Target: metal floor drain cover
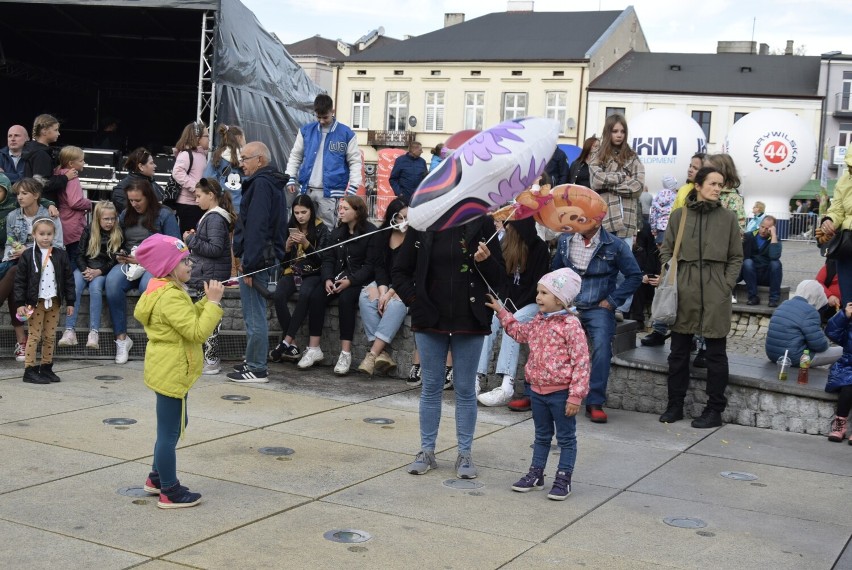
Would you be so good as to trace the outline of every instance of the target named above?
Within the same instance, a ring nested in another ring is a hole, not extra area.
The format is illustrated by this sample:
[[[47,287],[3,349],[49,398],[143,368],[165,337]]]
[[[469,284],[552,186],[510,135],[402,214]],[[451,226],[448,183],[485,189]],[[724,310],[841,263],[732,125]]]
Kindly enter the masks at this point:
[[[122,380],[123,378],[122,376],[112,375],[100,375],[95,377],[96,380],[107,381],[111,381]]]
[[[251,398],[247,396],[241,395],[236,395],[230,394],[232,395],[222,395],[221,399],[229,401],[236,401],[241,402],[250,400]]]
[[[393,424],[396,422],[394,420],[387,418],[373,417],[367,417],[363,421],[370,424],[382,425],[386,425]]]
[[[129,418],[108,418],[103,420],[103,423],[107,425],[119,426],[123,426],[130,425],[137,423],[137,420]]]
[[[701,519],[692,517],[667,517],[663,520],[667,525],[679,528],[696,529],[705,528],[708,524]]]
[[[294,454],[296,452],[292,449],[287,447],[263,447],[258,449],[258,452],[265,455],[280,456],[286,456]]]
[[[336,529],[334,530],[330,530],[324,533],[323,537],[327,540],[340,543],[360,543],[368,541],[373,537],[368,532],[354,529]]]
[[[753,481],[758,479],[758,476],[750,473],[744,472],[728,471],[724,471],[720,473],[722,477],[735,480],[746,481]]]
[[[129,487],[125,487],[118,489],[117,493],[124,496],[137,498],[142,497],[149,497],[150,495],[140,486],[133,486]]]
[[[474,489],[478,489],[483,488],[485,484],[474,480],[466,479],[447,479],[442,484],[447,487],[455,489],[469,490]]]

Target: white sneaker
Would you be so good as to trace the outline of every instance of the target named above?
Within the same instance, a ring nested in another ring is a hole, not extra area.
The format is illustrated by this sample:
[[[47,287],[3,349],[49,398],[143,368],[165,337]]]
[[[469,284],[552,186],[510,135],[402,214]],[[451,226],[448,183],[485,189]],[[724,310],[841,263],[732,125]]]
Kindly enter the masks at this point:
[[[221,372],[220,359],[212,360],[205,360],[202,372],[203,375],[215,375]]]
[[[345,375],[349,372],[351,365],[351,352],[349,353],[341,352],[337,362],[333,370],[335,374],[340,375]]]
[[[26,358],[26,342],[22,343],[16,343],[14,352],[15,358],[17,362],[25,362]]]
[[[732,304],[737,304],[737,299],[736,295],[732,295]]]
[[[123,340],[115,340],[116,348],[115,364],[125,364],[129,358],[129,353],[133,345],[132,339],[128,336]]]
[[[309,368],[318,362],[320,362],[324,359],[324,355],[320,348],[316,347],[308,347],[303,354],[297,365],[300,369],[305,369]]]
[[[498,387],[477,397],[477,400],[482,404],[489,407],[502,406],[506,405],[512,398],[513,392],[504,391],[502,387]]]
[[[65,347],[76,346],[78,343],[75,331],[72,329],[66,329],[58,342],[58,347]]]
[[[86,345],[87,348],[95,350],[99,350],[99,331],[93,330],[89,332]]]

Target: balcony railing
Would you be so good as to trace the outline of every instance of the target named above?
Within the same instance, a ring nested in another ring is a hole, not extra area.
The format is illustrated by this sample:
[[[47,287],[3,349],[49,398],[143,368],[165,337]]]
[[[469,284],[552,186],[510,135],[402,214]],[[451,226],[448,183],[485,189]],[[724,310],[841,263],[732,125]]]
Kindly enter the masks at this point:
[[[834,114],[852,115],[852,93],[839,92],[835,94],[835,99]]]
[[[395,147],[400,147],[407,148],[415,139],[416,133],[409,131],[370,130],[368,130],[368,144],[372,146]]]

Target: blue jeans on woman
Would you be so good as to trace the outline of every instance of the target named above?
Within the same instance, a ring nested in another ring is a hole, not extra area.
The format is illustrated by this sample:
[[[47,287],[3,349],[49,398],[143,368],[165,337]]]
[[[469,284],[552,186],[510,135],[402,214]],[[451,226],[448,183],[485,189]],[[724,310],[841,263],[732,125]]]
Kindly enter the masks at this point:
[[[841,307],[845,307],[846,303],[852,302],[852,259],[837,259],[836,264],[839,285],[841,293]]]
[[[560,452],[558,469],[573,473],[577,451],[576,428],[576,416],[566,416],[565,412],[569,391],[565,389],[548,394],[540,394],[533,391],[531,395],[531,406],[535,431],[535,435],[531,467],[546,467],[552,439],[555,432]]]
[[[103,294],[106,282],[106,277],[102,275],[95,278],[91,281],[86,281],[79,270],[75,269],[73,273],[75,282],[76,292],[76,296],[73,315],[66,318],[65,329],[71,329],[75,328],[78,316],[83,290],[88,287],[89,289],[90,306],[89,311],[90,330],[97,331],[100,329],[103,300]]]
[[[501,344],[495,369],[496,375],[507,375],[513,378],[516,376],[518,363],[520,345],[510,336],[503,332]],[[499,319],[495,313],[492,322],[492,333],[485,338],[477,369],[477,374],[487,374],[494,343],[501,328]],[[521,323],[525,323],[531,321],[539,311],[537,304],[533,303],[525,306],[514,313],[514,317]]]
[[[387,344],[392,342],[403,322],[407,313],[407,306],[396,296],[386,304],[384,312],[380,315],[378,311],[378,298],[370,300],[368,290],[372,287],[378,287],[374,282],[362,289],[359,298],[359,308],[366,336],[369,342],[374,342],[377,338]]]
[[[129,281],[121,270],[122,264],[116,264],[105,278],[106,297],[115,336],[127,333],[126,293],[133,289],[137,289],[141,292],[145,291],[149,282],[153,275],[146,271],[139,280]]]
[[[157,438],[154,448],[152,471],[159,473],[162,490],[174,486],[178,481],[176,470],[176,448],[181,432],[181,425],[182,405],[187,401],[156,393]],[[185,427],[188,425],[188,413],[187,411]]]
[[[459,453],[469,453],[471,450],[477,414],[477,402],[474,388],[476,373],[476,364],[482,348],[484,335],[434,333],[430,332],[415,332],[415,340],[420,354],[422,385],[419,414],[422,450],[434,452],[440,422],[443,387],[445,380],[445,364],[448,352],[452,350],[455,397],[455,414],[458,448]]]

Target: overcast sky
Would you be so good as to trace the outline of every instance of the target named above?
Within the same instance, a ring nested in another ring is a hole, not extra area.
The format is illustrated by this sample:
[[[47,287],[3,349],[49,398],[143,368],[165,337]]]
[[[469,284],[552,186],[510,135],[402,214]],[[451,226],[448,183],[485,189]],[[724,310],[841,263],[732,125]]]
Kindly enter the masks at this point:
[[[852,54],[852,3],[844,0],[714,0],[700,3],[700,9],[691,8],[695,3],[678,0],[632,0],[652,52],[714,53],[717,40],[755,41],[769,44],[771,49],[783,50],[787,40],[794,40],[797,49],[804,45],[805,55],[816,55],[837,50]],[[385,28],[385,35],[400,39],[405,35],[421,35],[442,27],[444,12],[464,12],[467,19],[506,9],[507,2],[500,0],[397,0],[381,2],[358,2],[351,0],[242,0],[255,14],[263,26],[288,44],[319,34],[328,39],[339,39],[352,43],[368,32],[381,26]],[[613,0],[535,0],[536,11],[621,10],[632,3]]]

